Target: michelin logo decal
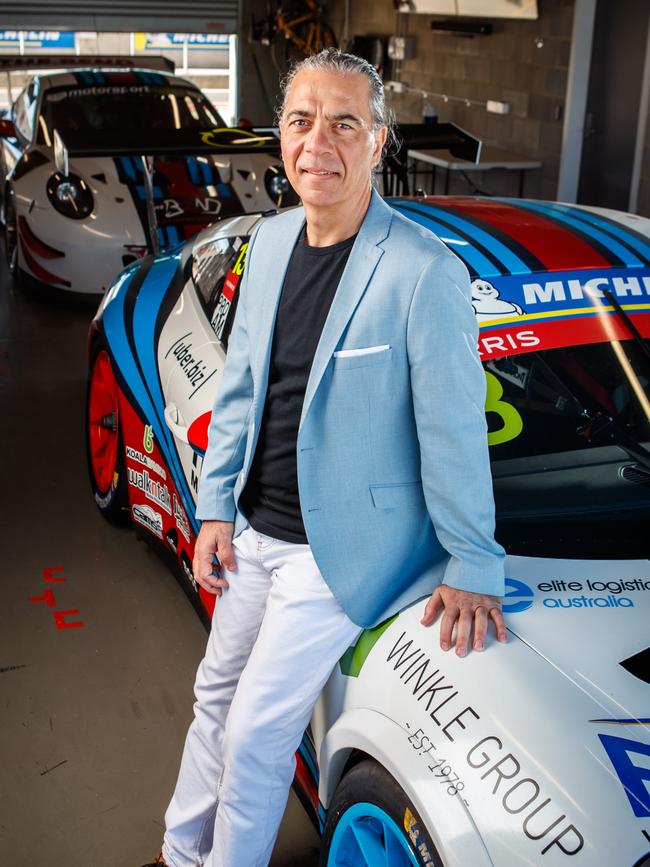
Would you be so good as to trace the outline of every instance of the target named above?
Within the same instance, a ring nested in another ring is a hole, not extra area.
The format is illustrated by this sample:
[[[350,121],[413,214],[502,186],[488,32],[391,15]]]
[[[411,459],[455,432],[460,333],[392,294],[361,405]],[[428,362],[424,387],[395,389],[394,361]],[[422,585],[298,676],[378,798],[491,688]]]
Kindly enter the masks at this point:
[[[471,303],[479,323],[490,320],[523,315],[525,311],[517,304],[500,298],[500,291],[486,280],[478,279],[471,282]]]
[[[604,299],[604,304],[608,304],[606,293],[611,293],[623,304],[639,305],[643,308],[650,307],[650,268],[611,268],[605,273],[595,270],[557,272],[544,275],[503,275],[490,282],[483,279],[473,280],[471,286],[471,299],[479,324],[502,318],[534,317],[542,312],[552,311],[560,315],[564,313],[572,315],[580,312],[582,308],[588,313]]]
[[[549,280],[542,283],[524,283],[522,287],[525,302],[530,305],[543,303],[587,300],[591,302],[594,297],[604,298],[603,290],[608,290],[620,298],[628,298],[632,296],[650,296],[650,276],[630,276],[626,271],[624,276],[607,277],[599,276],[587,280],[581,279]]]

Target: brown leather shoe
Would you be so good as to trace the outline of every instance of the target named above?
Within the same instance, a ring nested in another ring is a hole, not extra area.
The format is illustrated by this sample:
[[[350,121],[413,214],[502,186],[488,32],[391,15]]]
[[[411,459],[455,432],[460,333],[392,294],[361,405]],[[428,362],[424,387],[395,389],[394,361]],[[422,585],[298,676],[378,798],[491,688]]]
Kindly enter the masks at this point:
[[[161,851],[156,858],[152,861],[142,866],[143,867],[167,867],[166,863],[163,858]]]

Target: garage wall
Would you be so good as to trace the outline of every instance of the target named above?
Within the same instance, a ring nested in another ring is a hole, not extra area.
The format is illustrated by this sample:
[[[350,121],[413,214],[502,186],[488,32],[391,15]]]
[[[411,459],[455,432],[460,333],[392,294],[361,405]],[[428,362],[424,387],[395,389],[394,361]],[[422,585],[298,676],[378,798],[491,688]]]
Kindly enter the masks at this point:
[[[461,102],[434,100],[440,120],[456,123],[489,144],[500,146],[543,162],[543,169],[527,173],[525,194],[535,197],[555,198],[559,167],[564,103],[571,40],[574,0],[539,0],[539,19],[535,21],[492,20],[492,36],[464,38],[430,31],[433,16],[405,14],[405,33],[416,38],[416,57],[402,64],[400,79],[409,86],[460,97],[482,100],[491,99],[510,103],[510,115],[494,115],[477,106],[467,107]],[[395,15],[388,0],[373,3],[351,0],[350,35],[389,35],[395,32]],[[515,195],[518,186],[515,173],[494,173],[473,176],[480,187],[494,194]],[[420,94],[394,94],[392,98],[397,119],[406,123],[421,120],[423,101]],[[338,35],[342,32],[345,0],[329,0],[330,19]],[[450,192],[466,192],[469,188],[462,178],[455,178]],[[537,48],[535,42],[541,36],[543,47]]]
[[[267,6],[266,0],[242,0],[242,25],[239,55],[240,74],[239,79],[239,115],[252,121],[257,126],[273,125],[273,112],[278,96],[278,75],[272,63],[269,47],[258,44],[249,44],[248,36],[251,14],[258,20],[265,15]]]

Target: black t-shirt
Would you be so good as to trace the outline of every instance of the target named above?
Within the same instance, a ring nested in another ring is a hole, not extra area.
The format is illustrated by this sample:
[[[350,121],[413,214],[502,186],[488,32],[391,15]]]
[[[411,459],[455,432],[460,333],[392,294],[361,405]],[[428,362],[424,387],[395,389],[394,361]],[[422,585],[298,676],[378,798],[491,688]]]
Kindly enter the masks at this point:
[[[308,246],[304,228],[290,259],[283,285],[276,320],[270,362],[268,387],[261,428],[251,471],[240,500],[240,505],[250,524],[257,531],[284,541],[299,543],[307,542],[300,506],[297,473],[296,444],[305,391],[316,348],[333,299],[356,235],[336,244],[325,247]]]

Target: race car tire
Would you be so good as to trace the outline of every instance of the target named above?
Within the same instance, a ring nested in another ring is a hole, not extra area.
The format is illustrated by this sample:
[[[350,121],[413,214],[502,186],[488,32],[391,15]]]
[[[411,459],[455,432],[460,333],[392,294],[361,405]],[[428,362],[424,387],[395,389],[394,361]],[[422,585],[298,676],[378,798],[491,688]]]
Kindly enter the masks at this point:
[[[92,350],[88,377],[86,407],[86,447],[88,471],[95,502],[102,515],[113,524],[125,525],[131,522],[128,498],[124,450],[119,421],[118,386],[108,353],[103,343],[97,340]]]
[[[15,284],[20,284],[21,269],[18,266],[18,242],[17,221],[13,196],[13,191],[8,186],[5,191],[4,202],[4,234],[5,254],[7,266]]]
[[[425,827],[410,800],[394,778],[380,765],[372,760],[363,760],[344,775],[334,793],[323,832],[320,861],[320,867],[371,867],[379,863],[387,863],[394,867],[444,867],[442,862]]]

